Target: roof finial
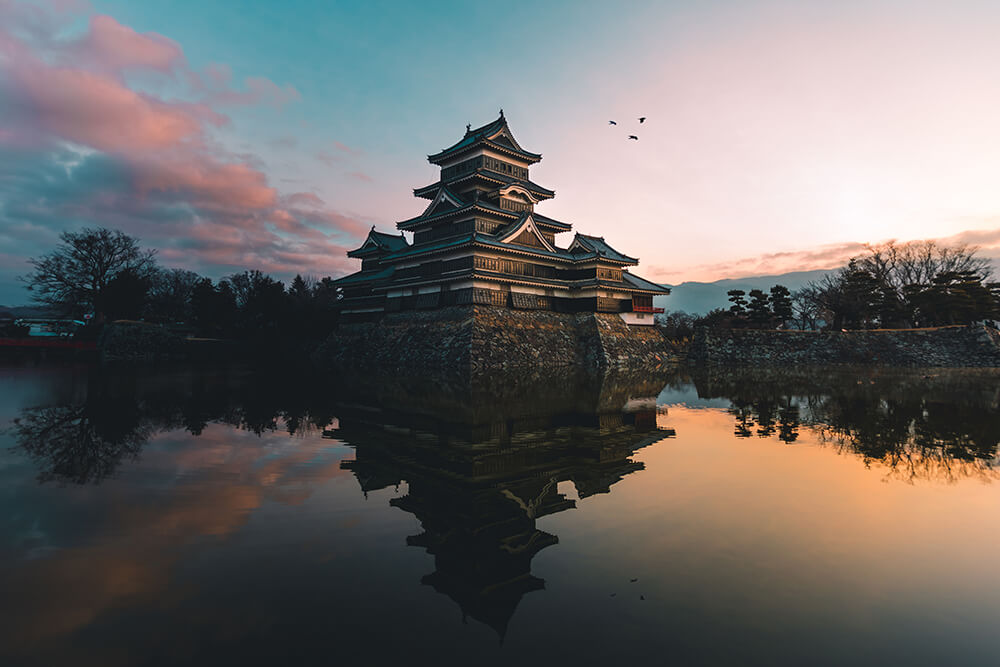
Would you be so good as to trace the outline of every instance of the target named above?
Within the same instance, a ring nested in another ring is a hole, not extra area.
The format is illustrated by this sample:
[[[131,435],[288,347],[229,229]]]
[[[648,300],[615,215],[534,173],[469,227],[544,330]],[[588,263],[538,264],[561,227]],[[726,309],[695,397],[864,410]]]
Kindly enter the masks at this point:
[[[471,123],[467,123],[466,127],[467,135],[471,130]]]
[[[500,118],[504,118],[504,112],[502,108],[500,108],[499,112]]]

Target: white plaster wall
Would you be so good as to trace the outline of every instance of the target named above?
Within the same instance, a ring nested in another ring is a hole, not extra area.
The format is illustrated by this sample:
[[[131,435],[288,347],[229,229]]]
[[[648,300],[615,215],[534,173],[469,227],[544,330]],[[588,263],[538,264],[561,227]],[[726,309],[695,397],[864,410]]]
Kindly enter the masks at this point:
[[[626,324],[633,325],[654,325],[654,315],[651,313],[642,313],[628,312],[626,313],[619,313],[619,315]]]

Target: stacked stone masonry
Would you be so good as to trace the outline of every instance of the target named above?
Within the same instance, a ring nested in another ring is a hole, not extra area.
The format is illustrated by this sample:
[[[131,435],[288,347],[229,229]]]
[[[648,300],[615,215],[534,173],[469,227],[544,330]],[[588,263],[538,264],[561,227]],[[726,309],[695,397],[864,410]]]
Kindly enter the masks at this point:
[[[864,364],[921,367],[1000,367],[1000,332],[985,326],[955,326],[929,329],[812,332],[808,331],[766,331],[760,330],[698,331],[691,346],[690,357],[691,362],[733,366],[768,365],[787,366],[791,365]]]
[[[535,310],[523,311],[501,307],[476,305],[450,307],[433,311],[390,313],[377,322],[345,324],[332,334],[317,353],[317,363],[327,366],[408,370],[429,369],[475,374],[497,370],[516,369],[572,368],[589,369],[658,367],[676,363],[677,359],[666,340],[654,327],[630,327],[616,314],[594,313],[569,314]]]

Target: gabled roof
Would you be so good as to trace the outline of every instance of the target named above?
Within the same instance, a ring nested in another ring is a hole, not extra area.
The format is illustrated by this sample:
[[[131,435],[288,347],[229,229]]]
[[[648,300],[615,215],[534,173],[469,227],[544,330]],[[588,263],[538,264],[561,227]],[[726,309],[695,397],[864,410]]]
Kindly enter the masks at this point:
[[[428,160],[432,163],[438,163],[472,149],[477,146],[483,146],[514,155],[529,162],[536,162],[541,159],[541,155],[523,150],[512,135],[501,110],[500,115],[495,121],[474,129],[467,128],[466,134],[460,141],[436,154],[428,156]]]
[[[569,247],[569,251],[572,252],[576,249],[581,249],[585,251],[596,253],[599,257],[609,259],[613,261],[632,264],[638,264],[638,259],[623,254],[619,252],[606,243],[603,237],[599,237],[589,236],[577,233],[573,241]]]
[[[461,199],[449,191],[447,187],[440,187],[437,192],[434,198],[424,211],[421,217],[428,216],[437,213],[442,213],[446,211],[463,207],[466,204]]]
[[[460,207],[441,211],[436,211],[429,215],[422,214],[413,218],[395,223],[398,229],[409,230],[423,223],[435,220],[443,219],[461,214],[465,215],[474,210],[491,213],[510,219],[514,219],[518,218],[518,214],[492,205],[483,200],[478,200],[464,205]]]
[[[409,247],[409,244],[402,234],[397,236],[376,231],[373,226],[361,247],[347,252],[348,257],[365,257],[380,253],[390,253],[399,251]]]
[[[539,232],[531,214],[525,212],[518,221],[509,225],[504,229],[497,233],[496,237],[499,242],[510,243],[522,233],[526,231],[536,238],[542,247],[551,252],[556,252],[556,248],[547,241]]]

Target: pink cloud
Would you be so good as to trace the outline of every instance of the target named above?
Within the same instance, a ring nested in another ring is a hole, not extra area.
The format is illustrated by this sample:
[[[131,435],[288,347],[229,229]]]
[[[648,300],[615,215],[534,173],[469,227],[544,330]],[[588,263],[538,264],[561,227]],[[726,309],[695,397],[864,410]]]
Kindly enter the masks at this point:
[[[215,125],[222,125],[226,118],[205,107],[187,104],[169,104],[131,90],[116,80],[100,74],[79,69],[51,67],[36,62],[12,69],[11,73],[15,95],[27,113],[30,123],[61,138],[104,151],[139,151],[169,147],[201,135],[203,122],[208,121]]]
[[[179,198],[201,208],[218,211],[234,210],[239,212],[268,209],[277,203],[277,191],[268,185],[266,175],[244,164],[230,164],[220,163],[205,155],[182,153],[173,159],[133,164],[136,188],[140,194],[155,193],[161,197],[170,196]]]
[[[344,253],[364,236],[370,224],[331,209],[323,200],[308,191],[283,194],[271,185],[258,156],[227,151],[213,141],[211,130],[229,121],[212,106],[219,104],[286,104],[301,97],[292,85],[280,86],[262,77],[246,77],[243,90],[233,90],[231,68],[213,64],[197,75],[187,67],[180,45],[156,33],[141,34],[105,15],[92,18],[86,35],[70,43],[56,39],[65,26],[41,12],[9,12],[0,0],[0,63],[7,69],[0,78],[0,97],[13,112],[0,118],[0,148],[16,149],[48,172],[52,186],[33,180],[31,187],[8,191],[0,219],[6,229],[22,224],[54,233],[79,223],[116,227],[139,237],[145,245],[160,249],[162,258],[177,266],[218,276],[220,268],[228,271],[255,268],[287,277],[299,272],[326,275],[355,268]],[[122,75],[129,68],[180,74],[201,101],[167,101],[151,93],[133,90]],[[15,35],[26,33],[13,22],[31,19],[32,37],[27,42]]]
[[[227,64],[211,63],[201,73],[191,70],[185,71],[185,77],[197,94],[202,95],[207,104],[231,106],[266,104],[275,108],[279,108],[301,99],[301,95],[295,87],[289,84],[282,86],[265,77],[245,77],[243,84],[243,90],[238,90],[232,86],[232,70]]]
[[[91,16],[89,31],[83,40],[82,45],[86,53],[104,66],[116,69],[122,69],[136,67],[164,71],[168,71],[184,61],[183,52],[177,43],[161,35],[152,32],[140,34],[107,15]]]
[[[294,206],[316,208],[320,208],[326,204],[320,197],[313,193],[303,192],[297,192],[282,197],[282,203],[286,206]]]
[[[712,281],[727,278],[741,278],[766,275],[774,275],[792,272],[835,269],[845,265],[851,257],[864,254],[869,246],[894,241],[902,244],[911,241],[933,240],[941,246],[964,244],[978,248],[980,256],[990,258],[1000,254],[1000,229],[987,230],[968,230],[943,238],[905,240],[887,239],[871,244],[860,242],[849,242],[824,245],[806,249],[768,253],[721,262],[671,268],[652,266],[648,269],[649,276],[662,281],[679,280],[699,280]]]
[[[342,152],[347,153],[351,155],[362,155],[362,150],[348,146],[338,141],[334,141],[333,144],[336,149]]]

